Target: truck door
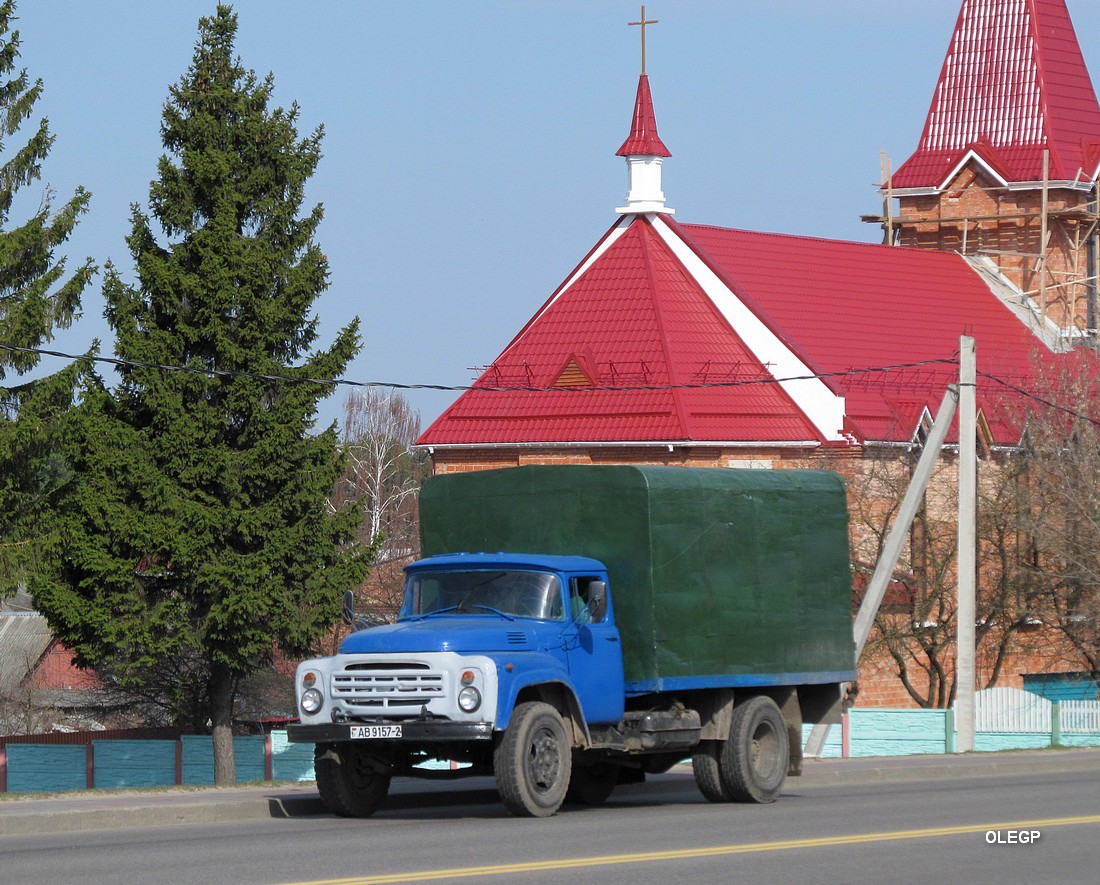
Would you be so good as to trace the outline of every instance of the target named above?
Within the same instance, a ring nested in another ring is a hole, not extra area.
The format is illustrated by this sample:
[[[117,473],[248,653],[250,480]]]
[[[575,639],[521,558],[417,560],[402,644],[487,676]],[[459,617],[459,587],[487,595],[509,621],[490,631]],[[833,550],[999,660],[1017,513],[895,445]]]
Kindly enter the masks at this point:
[[[593,582],[605,580],[595,576],[575,576],[570,578],[565,644],[570,672],[585,718],[589,724],[620,722],[624,709],[624,671],[620,636],[609,609],[599,620],[593,619],[589,610],[589,592]]]

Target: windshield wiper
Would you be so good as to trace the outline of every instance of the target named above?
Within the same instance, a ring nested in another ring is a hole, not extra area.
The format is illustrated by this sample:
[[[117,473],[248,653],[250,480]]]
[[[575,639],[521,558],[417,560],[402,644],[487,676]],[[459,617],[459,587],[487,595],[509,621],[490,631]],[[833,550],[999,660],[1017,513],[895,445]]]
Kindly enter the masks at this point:
[[[482,609],[496,614],[510,621],[514,621],[516,618],[494,607],[487,605],[478,603],[474,603],[469,605],[466,610],[475,609]]]
[[[437,615],[454,612],[468,612],[474,609],[482,609],[493,613],[510,621],[514,621],[515,617],[501,610],[491,606],[479,603],[454,605],[435,610],[408,618],[407,620],[422,620]]]
[[[460,607],[457,605],[450,606],[438,609],[411,617],[407,620],[421,620],[435,615],[457,611]]]

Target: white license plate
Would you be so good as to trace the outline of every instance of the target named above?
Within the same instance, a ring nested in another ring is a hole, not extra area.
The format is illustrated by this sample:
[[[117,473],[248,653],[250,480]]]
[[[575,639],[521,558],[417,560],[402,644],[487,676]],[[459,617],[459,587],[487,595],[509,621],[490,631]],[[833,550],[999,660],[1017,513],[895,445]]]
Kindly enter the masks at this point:
[[[398,725],[354,725],[350,727],[350,739],[400,739],[402,736],[402,726]]]

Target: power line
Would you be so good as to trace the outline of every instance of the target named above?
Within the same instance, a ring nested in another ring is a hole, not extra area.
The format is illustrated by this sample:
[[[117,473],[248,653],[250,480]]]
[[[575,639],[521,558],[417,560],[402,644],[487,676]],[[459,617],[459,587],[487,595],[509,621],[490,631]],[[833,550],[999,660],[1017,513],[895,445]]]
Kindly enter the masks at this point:
[[[326,386],[342,386],[404,390],[428,390],[458,392],[473,390],[481,392],[547,392],[580,393],[598,391],[650,391],[722,388],[846,377],[924,367],[937,364],[957,365],[957,359],[935,359],[876,367],[856,368],[827,373],[815,373],[779,378],[769,377],[710,382],[663,384],[554,386],[525,386],[473,384],[462,385],[420,384],[380,381],[359,381],[348,379],[320,379],[308,377],[220,369],[198,366],[185,366],[81,354],[74,354],[40,348],[30,348],[0,343],[0,348],[14,352],[56,357],[73,361],[106,364],[118,367],[139,368],[199,374],[212,377],[241,378],[287,383],[308,383]]]
[[[1100,427],[1100,419],[1096,419],[1065,406],[1060,405],[1044,397],[1022,388],[994,375],[978,370],[978,375],[1003,386],[1014,392],[1057,411]]]
[[[0,348],[12,352],[55,357],[78,362],[99,363],[120,367],[191,373],[222,378],[243,378],[280,383],[304,383],[330,387],[381,388],[406,391],[425,390],[448,392],[464,392],[472,390],[490,393],[539,392],[569,393],[606,392],[644,392],[730,388],[871,375],[939,365],[958,366],[958,356],[873,367],[850,368],[842,371],[799,375],[780,378],[768,377],[699,383],[551,386],[469,384],[465,385],[417,384],[382,381],[360,381],[342,378],[330,379],[219,369],[197,366],[182,366],[83,354],[75,354],[41,348],[32,348],[0,343]],[[1024,397],[1083,421],[1100,427],[1100,420],[1057,403],[990,373],[979,371],[977,374]]]

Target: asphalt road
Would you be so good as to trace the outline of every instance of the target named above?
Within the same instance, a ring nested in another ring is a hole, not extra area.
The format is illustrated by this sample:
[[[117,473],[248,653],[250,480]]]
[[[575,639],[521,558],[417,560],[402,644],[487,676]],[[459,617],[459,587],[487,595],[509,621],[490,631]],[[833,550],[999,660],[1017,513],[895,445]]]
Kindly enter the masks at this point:
[[[488,780],[462,782],[425,792],[422,783],[396,789],[389,804],[370,820],[340,820],[321,813],[310,789],[250,789],[122,796],[78,796],[0,801],[0,883],[266,883],[476,881],[558,883],[587,880],[605,883],[841,882],[1096,883],[1100,828],[1100,749],[810,763],[808,777],[790,781],[783,797],[773,806],[711,805],[701,798],[689,773],[677,770],[644,786],[621,788],[603,808],[571,809],[545,820],[516,820],[505,813]]]

